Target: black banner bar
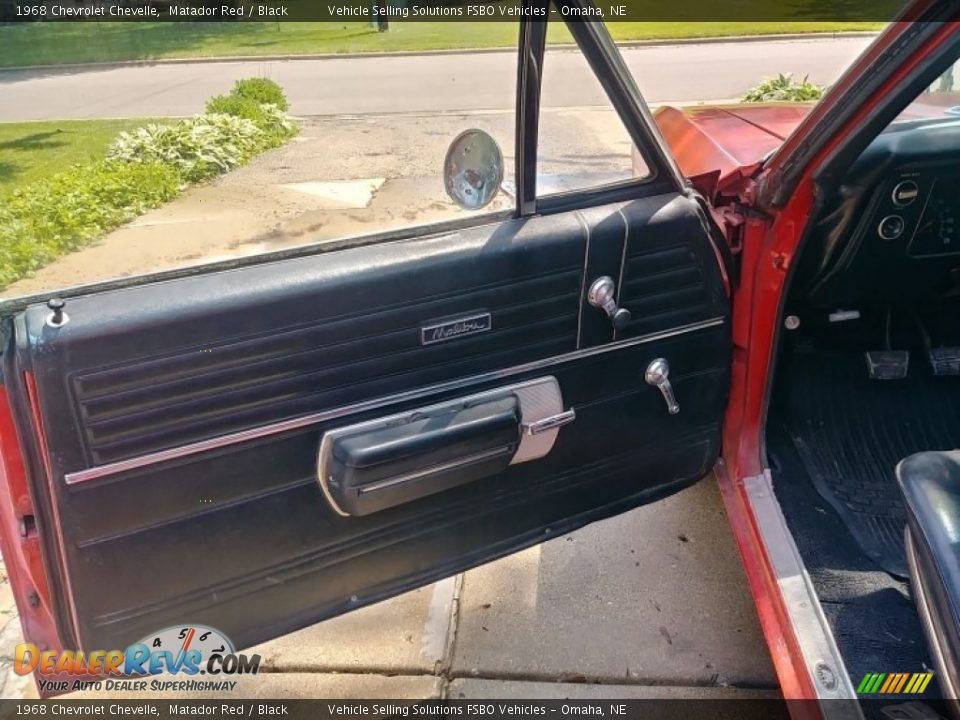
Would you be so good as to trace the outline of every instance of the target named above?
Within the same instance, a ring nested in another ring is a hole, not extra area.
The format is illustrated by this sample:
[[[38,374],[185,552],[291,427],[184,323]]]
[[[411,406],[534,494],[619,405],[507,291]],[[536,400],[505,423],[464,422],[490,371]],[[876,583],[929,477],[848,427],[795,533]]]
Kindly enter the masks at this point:
[[[539,720],[543,718],[603,718],[610,720],[784,720],[819,709],[829,717],[854,717],[859,708],[869,717],[897,717],[895,708],[906,700],[901,696],[884,700],[838,701],[786,701],[775,699],[756,699],[757,691],[747,691],[754,695],[751,699],[675,700],[626,700],[612,699],[528,700],[458,699],[421,701],[387,700],[323,700],[243,699],[201,700],[179,699],[153,700],[116,699],[94,700],[0,700],[0,718],[46,718],[59,717],[82,718],[100,717],[109,718],[291,718],[295,720],[379,720],[385,718],[421,718],[425,719],[462,718],[469,720]],[[937,711],[939,703],[934,699],[928,708]]]
[[[522,7],[520,0],[472,1],[464,0],[123,0],[0,0],[0,19],[9,23],[40,21],[55,22],[145,21],[152,22],[431,22],[436,21],[503,22],[546,17],[541,7]],[[589,13],[582,13],[568,7],[563,14],[552,8],[549,17],[576,21],[599,20],[615,22],[888,22],[906,5],[906,0],[868,0],[862,1],[826,0],[689,0],[679,3],[656,0],[598,0]]]

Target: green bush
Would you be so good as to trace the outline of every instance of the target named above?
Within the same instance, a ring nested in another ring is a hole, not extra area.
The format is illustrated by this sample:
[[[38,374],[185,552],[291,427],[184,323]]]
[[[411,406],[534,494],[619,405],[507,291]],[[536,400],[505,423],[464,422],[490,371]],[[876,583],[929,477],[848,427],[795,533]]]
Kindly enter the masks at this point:
[[[268,103],[260,103],[252,99],[233,94],[215,96],[207,102],[205,109],[208,114],[224,114],[252,121],[265,135],[264,148],[276,147],[284,143],[297,132],[296,126],[290,121],[286,114],[279,106]]]
[[[246,98],[261,104],[269,104],[276,105],[280,110],[285,111],[289,110],[289,104],[281,87],[275,82],[266,78],[250,78],[238,80],[235,84],[230,95]]]
[[[768,79],[748,91],[741,100],[745,102],[792,101],[812,101],[820,99],[825,92],[825,88],[809,82],[806,76],[801,82],[794,81],[791,73],[781,73],[775,78]]]
[[[0,288],[5,286],[43,266],[66,252],[83,246],[107,231],[175,197],[179,190],[180,178],[175,168],[157,163],[129,164],[112,161],[102,161],[91,164],[75,166],[68,170],[14,191],[0,196]]]
[[[205,106],[205,113],[210,114],[224,114],[249,120],[259,125],[264,122],[264,111],[261,103],[252,99],[233,94],[227,95],[218,95],[209,99]]]
[[[299,127],[292,121],[286,113],[277,106],[272,104],[262,104],[261,108],[263,115],[263,119],[258,126],[265,135],[267,147],[276,147],[285,143],[299,132]]]
[[[175,169],[185,182],[196,182],[230,170],[243,164],[259,151],[271,146],[263,131],[250,120],[223,114],[208,114],[182,120],[172,126],[150,125],[131,132],[121,132],[108,151],[108,159],[131,163],[162,163]]]
[[[67,171],[0,196],[0,289],[40,268],[66,252],[81,247],[111,229],[175,197],[184,186],[228,171],[245,163],[256,154],[282,144],[299,131],[286,115],[287,101],[277,84],[265,79],[240,80],[230,95],[213,97],[207,104],[207,113],[168,125],[151,124],[131,132],[121,132],[109,147],[105,161],[75,166]]]

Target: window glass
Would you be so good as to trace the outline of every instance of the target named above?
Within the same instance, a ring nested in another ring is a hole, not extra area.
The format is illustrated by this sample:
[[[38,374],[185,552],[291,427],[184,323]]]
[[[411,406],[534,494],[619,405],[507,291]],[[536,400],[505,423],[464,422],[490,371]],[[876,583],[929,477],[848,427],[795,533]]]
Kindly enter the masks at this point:
[[[548,47],[544,61],[537,160],[538,166],[537,189],[540,196],[591,188],[649,176],[647,164],[634,145],[626,129],[584,56],[578,49]]]
[[[514,174],[516,51],[383,54],[394,50],[474,47],[471,33],[450,31],[439,38],[436,23],[391,23],[384,33],[367,23],[164,22],[0,22],[0,63],[35,66],[4,76],[0,118],[0,297],[8,298],[82,284],[447,220],[480,218],[515,206],[505,193],[479,211],[460,210],[445,193],[442,166],[449,143],[463,130],[476,127],[493,135],[504,154],[506,180]],[[486,43],[501,48],[515,47],[519,33],[516,22],[484,23]],[[208,56],[253,56],[309,53],[345,53],[342,58],[210,62]],[[143,64],[142,59],[198,57],[206,62]]]
[[[960,118],[960,61],[955,62],[916,98],[904,111],[896,121],[951,119],[955,120]]]

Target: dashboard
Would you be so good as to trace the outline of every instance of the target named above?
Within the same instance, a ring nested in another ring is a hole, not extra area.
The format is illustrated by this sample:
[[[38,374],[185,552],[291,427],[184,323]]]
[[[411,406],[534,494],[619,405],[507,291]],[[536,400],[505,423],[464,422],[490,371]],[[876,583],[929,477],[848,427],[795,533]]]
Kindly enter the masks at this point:
[[[804,293],[812,304],[829,308],[847,304],[886,305],[926,303],[944,295],[960,292],[960,119],[898,122],[879,135],[835,186],[801,258],[799,275]]]
[[[888,242],[907,241],[903,243],[905,256],[909,259],[949,256],[960,253],[960,240],[957,235],[956,218],[960,213],[960,174],[947,169],[931,169],[926,171],[902,173],[897,179],[886,202],[880,203],[876,232],[878,238]]]
[[[960,174],[951,174],[946,176],[934,177],[930,180],[925,202],[906,250],[907,257],[919,258],[952,255],[960,251],[957,235],[956,217],[960,214]],[[921,176],[917,181],[907,180],[897,185],[893,192],[893,202],[904,207],[904,212],[921,197],[919,182],[926,179]],[[878,227],[880,237],[894,233],[890,239],[895,239],[898,229],[901,233],[907,224],[902,215],[895,214],[884,219]]]

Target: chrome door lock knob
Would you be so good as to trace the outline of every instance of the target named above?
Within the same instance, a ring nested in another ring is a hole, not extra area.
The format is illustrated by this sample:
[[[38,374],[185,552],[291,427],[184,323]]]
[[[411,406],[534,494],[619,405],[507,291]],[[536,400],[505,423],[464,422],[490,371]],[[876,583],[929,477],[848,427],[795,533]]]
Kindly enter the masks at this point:
[[[662,358],[657,358],[649,363],[645,372],[645,381],[649,384],[658,388],[662,394],[667,405],[668,414],[674,415],[680,413],[680,407],[676,400],[669,378],[669,365],[666,359]]]
[[[616,287],[612,278],[608,276],[602,276],[594,281],[589,287],[587,298],[589,304],[604,311],[610,319],[615,330],[619,331],[624,329],[631,319],[631,312],[624,308],[618,308],[616,301]]]
[[[55,297],[48,299],[47,306],[51,311],[46,320],[46,324],[51,327],[58,328],[66,324],[69,319],[64,310],[66,304],[64,300],[60,298]]]

